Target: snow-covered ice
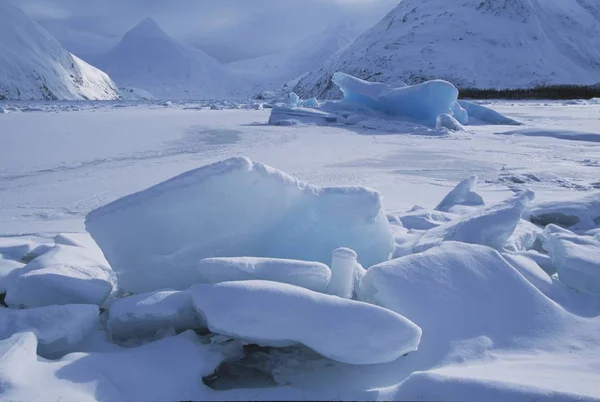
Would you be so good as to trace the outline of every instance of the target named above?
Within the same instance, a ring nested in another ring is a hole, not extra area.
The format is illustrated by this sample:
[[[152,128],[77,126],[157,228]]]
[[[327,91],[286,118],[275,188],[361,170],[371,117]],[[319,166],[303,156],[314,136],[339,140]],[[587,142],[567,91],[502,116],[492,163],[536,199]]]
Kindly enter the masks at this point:
[[[265,280],[284,283],[302,287],[319,292],[325,292],[332,276],[331,271],[327,265],[317,262],[271,258],[245,257],[222,257],[220,258],[207,258],[200,261],[198,267],[201,283],[216,283],[230,281],[257,280]]]
[[[113,272],[97,247],[90,249],[76,246],[57,244],[47,252],[34,259],[21,269],[13,271],[3,281],[7,289],[6,296],[6,303],[11,306],[37,307],[58,304],[92,304],[101,305],[111,292],[115,282]],[[59,237],[58,241],[67,242],[67,237]]]
[[[600,226],[600,192],[587,193],[571,195],[562,199],[549,201],[541,200],[532,204],[528,209],[526,214],[532,222],[543,225],[554,224],[573,229],[591,229]]]
[[[410,352],[417,350],[421,334],[421,329],[400,315],[379,307],[368,304],[314,292],[300,287],[268,281],[244,281],[240,282],[227,282],[211,285],[197,285],[190,289],[195,306],[204,317],[211,331],[239,338],[249,342],[267,346],[286,346],[296,343],[300,343],[333,360],[351,364],[370,364],[391,362]]]
[[[35,335],[39,344],[39,352],[44,355],[51,355],[62,352],[67,352],[86,338],[100,323],[98,305],[74,305],[51,306],[19,310],[0,308],[0,339],[7,339],[18,333],[31,332]]]
[[[484,199],[476,191],[478,177],[474,175],[462,181],[451,191],[445,196],[435,209],[438,211],[449,212],[451,208],[458,205],[475,206],[479,206],[484,205]]]
[[[467,214],[449,222],[431,229],[424,233],[412,247],[415,252],[423,251],[445,241],[458,241],[466,243],[486,245],[500,250],[513,234],[520,221],[523,213],[529,202],[535,198],[532,190],[526,190],[501,203],[484,208]]]
[[[580,236],[551,224],[542,235],[542,242],[543,246],[548,252],[557,271],[559,280],[563,283],[582,292],[600,295],[600,241],[589,236]]]
[[[238,157],[190,171],[144,191],[126,197],[92,212],[87,217],[86,226],[103,251],[117,275],[120,288],[137,293],[165,288],[184,289],[200,281],[197,265],[201,258],[225,256],[249,256],[299,259],[329,263],[331,250],[344,246],[351,247],[359,254],[361,263],[368,266],[386,260],[393,251],[393,240],[387,219],[381,208],[381,197],[377,192],[361,187],[316,187],[302,182],[282,172],[262,164]]]
[[[112,339],[124,341],[139,338],[152,338],[160,331],[165,331],[171,329],[178,331],[190,329],[203,329],[205,325],[193,306],[191,297],[188,293],[177,291],[160,291],[135,295],[119,299],[112,303],[108,312],[107,328]]]
[[[352,298],[354,291],[357,272],[359,272],[356,252],[348,248],[341,247],[336,249],[332,252],[331,271],[331,279],[327,288],[327,293],[344,298]]]

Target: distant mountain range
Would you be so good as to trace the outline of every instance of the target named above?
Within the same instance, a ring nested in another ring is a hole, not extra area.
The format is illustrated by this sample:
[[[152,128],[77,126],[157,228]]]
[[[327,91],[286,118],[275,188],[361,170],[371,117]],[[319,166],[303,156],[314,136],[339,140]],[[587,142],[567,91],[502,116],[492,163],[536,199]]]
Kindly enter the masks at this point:
[[[336,98],[341,95],[330,79],[334,72],[341,71],[367,80],[391,83],[405,82],[410,84],[436,78],[446,79],[459,87],[494,88],[502,89],[561,84],[593,84],[600,81],[600,3],[596,0],[403,0],[399,5],[345,49],[331,57],[301,79],[294,90],[303,97]]]
[[[5,1],[0,1],[0,99],[33,100],[57,100],[62,99],[85,100],[110,100],[119,98],[118,90],[113,81],[104,73],[68,52],[52,35],[17,8]]]

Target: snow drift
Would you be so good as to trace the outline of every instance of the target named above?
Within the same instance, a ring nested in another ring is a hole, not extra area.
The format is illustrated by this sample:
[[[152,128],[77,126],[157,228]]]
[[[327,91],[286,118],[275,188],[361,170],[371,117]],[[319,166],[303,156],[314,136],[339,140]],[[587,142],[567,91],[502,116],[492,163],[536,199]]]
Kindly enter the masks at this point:
[[[23,12],[6,1],[1,1],[0,6],[0,73],[0,99],[31,100],[110,100],[119,98],[117,87],[106,74],[71,54],[53,37],[39,25],[27,17]]]
[[[332,56],[316,69],[305,75],[294,89],[302,97],[339,98],[340,92],[329,83],[334,72],[341,71],[366,80],[374,80],[395,85],[401,82],[412,84],[434,79],[444,79],[460,87],[495,88],[530,87],[537,85],[568,84],[594,84],[600,81],[600,44],[596,39],[600,34],[600,14],[596,5],[589,0],[568,1],[560,0],[514,0],[510,1],[490,0],[403,0],[396,8],[342,51]]]
[[[381,197],[377,192],[361,187],[344,187],[326,188],[309,185],[268,166],[238,157],[190,171],[144,191],[123,198],[91,212],[86,218],[86,227],[103,251],[111,266],[118,276],[120,288],[136,293],[167,288],[183,289],[201,281],[197,266],[202,258],[249,256],[297,259],[329,263],[332,251],[339,247],[350,247],[358,253],[359,261],[364,265],[369,266],[388,259],[395,247],[387,219],[381,208]]]

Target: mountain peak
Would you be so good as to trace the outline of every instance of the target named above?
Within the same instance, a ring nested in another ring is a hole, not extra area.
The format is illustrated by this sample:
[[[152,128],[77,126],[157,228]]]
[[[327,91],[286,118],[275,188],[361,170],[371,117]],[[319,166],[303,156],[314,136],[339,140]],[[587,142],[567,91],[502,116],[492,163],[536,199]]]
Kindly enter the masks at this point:
[[[163,38],[168,36],[156,22],[152,17],[148,17],[140,22],[125,35],[125,37],[131,37],[154,38]]]

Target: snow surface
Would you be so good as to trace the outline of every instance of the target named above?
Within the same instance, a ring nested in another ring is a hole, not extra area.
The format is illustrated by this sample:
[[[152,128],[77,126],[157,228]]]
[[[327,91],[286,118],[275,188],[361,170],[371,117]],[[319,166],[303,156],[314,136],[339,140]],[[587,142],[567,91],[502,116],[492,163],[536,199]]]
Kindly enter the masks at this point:
[[[212,285],[197,285],[190,290],[196,307],[206,320],[211,331],[221,334],[240,338],[248,342],[269,346],[286,346],[296,343],[300,343],[333,360],[358,365],[390,362],[399,358],[405,354],[417,350],[421,335],[421,329],[400,315],[373,305],[322,294],[290,285],[267,281],[257,281],[228,282]]]
[[[75,243],[89,252],[83,232],[86,213],[123,196],[139,191],[190,169],[242,154],[284,170],[303,181],[324,187],[336,185],[370,186],[382,194],[382,209],[399,248],[423,236],[423,231],[498,205],[514,193],[530,187],[537,195],[522,217],[541,226],[560,220],[576,235],[592,240],[599,232],[596,206],[600,149],[595,143],[557,138],[497,135],[514,127],[480,124],[471,115],[465,132],[426,135],[423,126],[372,115],[359,124],[268,126],[269,110],[256,110],[256,102],[134,102],[88,103],[76,102],[0,102],[7,113],[0,116],[0,272],[18,270],[57,244]],[[104,304],[109,310],[101,316],[99,327],[82,341],[47,360],[36,356],[37,343],[33,334],[22,333],[0,342],[0,381],[3,385],[1,400],[223,400],[397,400],[401,399],[504,400],[598,400],[598,362],[600,358],[599,296],[579,292],[561,282],[551,257],[539,242],[529,245],[534,228],[520,218],[500,257],[490,247],[446,242],[425,252],[386,263],[402,265],[401,274],[375,280],[423,331],[419,349],[390,363],[355,365],[336,362],[300,345],[272,348],[242,347],[240,340],[214,334],[203,336],[162,327],[141,340],[119,339],[126,349],[112,343],[105,329],[112,297],[126,300],[118,290]],[[533,128],[597,132],[599,105],[593,102],[513,101],[490,101],[480,104]],[[477,192],[486,202],[487,206],[453,206],[450,213],[433,209],[460,181],[475,174],[479,177]],[[201,382],[206,375],[225,386],[213,391]],[[354,283],[366,281],[368,273],[356,266]],[[410,263],[405,258],[419,259],[427,270]],[[369,332],[363,339],[376,340],[379,333]]]
[[[597,3],[592,0],[565,1],[561,0],[513,0],[509,1],[489,0],[404,0],[379,22],[342,51],[331,56],[317,68],[304,76],[293,90],[303,97],[339,98],[339,91],[329,84],[332,75],[339,71],[364,79],[394,84],[401,82],[412,84],[433,79],[444,79],[462,88],[508,88],[558,84],[595,84],[600,82],[600,45],[596,39],[600,34],[600,14]]]
[[[284,283],[302,287],[319,292],[325,292],[332,276],[331,271],[327,265],[317,262],[271,258],[243,257],[231,257],[229,258],[208,258],[201,260],[198,266],[199,275],[203,283],[216,283],[230,281],[255,280],[265,280]]]
[[[251,256],[299,259],[329,263],[331,250],[346,245],[356,250],[362,263],[368,266],[386,260],[393,251],[393,241],[386,217],[382,212],[380,195],[375,191],[360,187],[323,188],[309,185],[280,171],[245,158],[237,157],[190,171],[146,190],[126,197],[92,212],[87,217],[86,226],[103,251],[118,277],[120,288],[137,293],[165,288],[184,289],[201,280],[197,267],[199,259],[221,256]]]
[[[61,99],[76,100],[113,100],[119,97],[115,84],[106,74],[70,53],[50,34],[8,1],[1,1],[0,6],[0,68],[0,99],[21,99],[25,100],[38,99],[56,100]]]
[[[243,85],[243,81],[238,79],[216,60],[199,49],[175,40],[162,30],[153,19],[147,18],[126,33],[120,42],[108,52],[95,58],[96,64],[105,71],[122,87],[140,88],[158,99],[217,99],[244,95],[240,89]]]

